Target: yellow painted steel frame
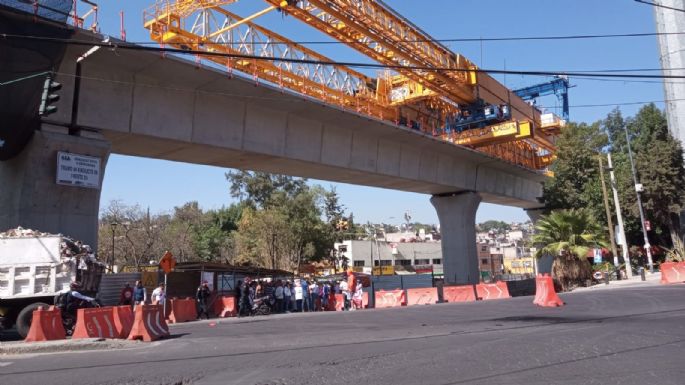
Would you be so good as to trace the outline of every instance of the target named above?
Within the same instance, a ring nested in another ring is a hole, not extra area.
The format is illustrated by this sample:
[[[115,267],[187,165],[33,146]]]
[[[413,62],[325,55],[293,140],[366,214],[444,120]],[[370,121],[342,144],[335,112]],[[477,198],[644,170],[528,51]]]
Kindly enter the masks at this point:
[[[405,108],[423,124],[422,130],[429,132],[445,124],[440,118],[457,111],[457,104],[473,103],[480,97],[493,104],[511,104],[514,113],[512,121],[441,137],[454,143],[473,147],[488,154],[533,170],[544,169],[551,161],[555,150],[553,135],[558,133],[557,120],[541,125],[539,111],[525,108],[523,101],[489,76],[475,72],[477,67],[460,55],[453,53],[380,1],[362,0],[300,0],[296,1],[264,0],[272,6],[243,19],[223,7],[239,0],[159,0],[155,6],[144,13],[144,21],[152,39],[162,44],[195,51],[270,58],[275,60],[259,60],[206,55],[202,57],[230,71],[236,70],[323,101],[397,123]],[[396,68],[397,76],[387,75],[376,80],[344,66],[315,63],[298,63],[278,60],[303,59],[317,62],[334,61],[251,21],[278,8],[383,64],[404,67],[421,67],[421,69]],[[444,71],[451,67],[456,71]]]

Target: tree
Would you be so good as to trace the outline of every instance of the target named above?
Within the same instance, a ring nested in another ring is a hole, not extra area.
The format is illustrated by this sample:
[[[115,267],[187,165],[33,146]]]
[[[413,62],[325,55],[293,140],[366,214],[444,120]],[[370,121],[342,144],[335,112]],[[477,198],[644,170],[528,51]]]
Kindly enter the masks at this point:
[[[488,221],[478,224],[477,227],[479,231],[488,232],[493,231],[497,233],[501,233],[510,230],[511,226],[507,223],[502,221],[492,220],[488,220]]]
[[[620,200],[624,212],[627,237],[630,243],[643,244],[643,237],[628,150],[625,132],[627,131],[633,153],[638,182],[642,184],[644,189],[641,195],[646,220],[650,220],[653,230],[649,234],[652,244],[675,245],[680,236],[679,214],[683,207],[683,197],[681,193],[685,187],[685,171],[683,167],[682,146],[669,132],[664,114],[654,105],[650,104],[643,107],[633,118],[623,119],[618,110],[614,110],[603,123],[603,129],[611,139],[610,149],[614,157],[614,166],[616,174]]]
[[[344,210],[334,189],[326,190],[320,186],[309,186],[305,179],[295,178],[288,176],[246,171],[241,171],[226,174],[231,187],[232,196],[241,198],[247,208],[238,226],[237,244],[239,252],[238,260],[244,263],[252,263],[270,268],[272,256],[277,260],[276,266],[287,269],[296,268],[303,262],[328,258],[336,237],[334,224],[344,217]]]
[[[588,210],[556,210],[538,220],[535,226],[536,231],[531,239],[531,243],[540,247],[536,252],[537,259],[549,254],[554,257],[552,269],[553,274],[561,283],[563,290],[567,290],[591,278],[592,271],[587,256],[590,249],[597,247],[605,247],[607,243],[601,228],[593,219]]]
[[[598,218],[604,222],[604,212],[597,156],[607,142],[606,136],[600,130],[600,125],[596,123],[591,125],[570,123],[562,132],[557,142],[557,157],[551,168],[555,177],[547,179],[544,185],[542,201],[548,209],[577,209],[586,208]]]

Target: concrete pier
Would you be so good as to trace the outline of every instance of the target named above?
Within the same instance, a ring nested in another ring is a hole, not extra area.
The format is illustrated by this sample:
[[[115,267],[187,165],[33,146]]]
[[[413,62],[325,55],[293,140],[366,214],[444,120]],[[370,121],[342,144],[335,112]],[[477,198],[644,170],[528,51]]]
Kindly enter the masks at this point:
[[[19,226],[54,233],[61,233],[82,241],[95,249],[97,245],[98,218],[100,195],[100,189],[64,185],[56,183],[57,163],[57,153],[61,151],[75,154],[92,156],[100,158],[101,166],[99,181],[101,186],[105,167],[110,151],[110,142],[96,136],[91,137],[69,136],[64,128],[44,126],[42,130],[35,133],[27,146],[17,157],[0,163],[0,231]]]
[[[477,192],[463,192],[454,194],[436,195],[432,196],[430,201],[436,209],[440,224],[442,239],[442,249],[445,284],[476,284],[480,282],[476,242],[475,220],[477,210],[482,198]]]

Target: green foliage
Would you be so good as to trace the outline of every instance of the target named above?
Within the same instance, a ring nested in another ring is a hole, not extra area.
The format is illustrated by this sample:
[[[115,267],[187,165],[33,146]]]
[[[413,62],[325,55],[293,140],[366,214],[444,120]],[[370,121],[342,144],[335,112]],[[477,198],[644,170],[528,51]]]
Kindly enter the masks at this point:
[[[506,222],[494,220],[488,220],[488,221],[478,224],[477,223],[477,227],[478,231],[487,232],[494,231],[497,233],[501,233],[507,231],[511,229],[510,225]]]
[[[535,232],[530,243],[541,246],[536,253],[537,259],[547,254],[557,257],[569,254],[581,259],[586,259],[589,251],[594,248],[608,246],[601,228],[586,210],[569,209],[571,210],[556,210],[538,220],[535,226]]]
[[[551,167],[555,177],[547,180],[543,187],[543,194],[542,201],[548,209],[576,209],[587,208],[599,219],[604,223],[603,206],[603,201],[599,176],[599,168],[597,155],[602,147],[606,145],[606,137],[600,130],[599,124],[577,124],[571,123],[563,131],[557,142],[557,159]]]
[[[633,178],[628,153],[626,134],[627,130],[634,157],[638,182],[643,185],[644,191],[641,195],[646,219],[652,223],[652,230],[649,234],[651,244],[668,247],[680,237],[679,230],[680,226],[678,214],[684,207],[685,173],[682,148],[679,142],[670,135],[664,114],[654,105],[646,105],[633,117],[625,119],[618,108],[610,113],[606,119],[591,125],[571,123],[563,130],[557,142],[557,158],[551,167],[556,177],[547,180],[544,185],[542,201],[548,209],[586,209],[594,219],[605,227],[607,223],[602,195],[598,161],[598,156],[605,156],[607,151],[611,152],[618,194],[629,244],[642,245],[643,238]],[[610,211],[614,214],[613,199],[610,198]],[[609,179],[606,172],[606,183],[611,195]]]
[[[535,254],[537,258],[547,255],[551,255],[555,258],[552,268],[553,275],[561,284],[563,290],[567,290],[590,279],[592,271],[587,256],[591,248],[607,246],[600,226],[595,222],[587,210],[556,210],[538,220],[535,226],[536,231],[530,242],[539,247]]]

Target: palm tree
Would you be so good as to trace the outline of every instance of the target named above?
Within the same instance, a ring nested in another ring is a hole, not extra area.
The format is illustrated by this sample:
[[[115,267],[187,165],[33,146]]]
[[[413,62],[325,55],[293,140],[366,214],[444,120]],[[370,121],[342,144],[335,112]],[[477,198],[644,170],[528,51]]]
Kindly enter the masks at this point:
[[[539,247],[535,255],[537,259],[547,255],[554,255],[554,262],[552,266],[552,274],[561,284],[563,290],[565,291],[591,278],[592,272],[591,266],[586,257],[592,248],[607,246],[601,226],[592,218],[588,211],[572,209],[554,211],[540,219],[535,226],[536,232],[530,241]]]

